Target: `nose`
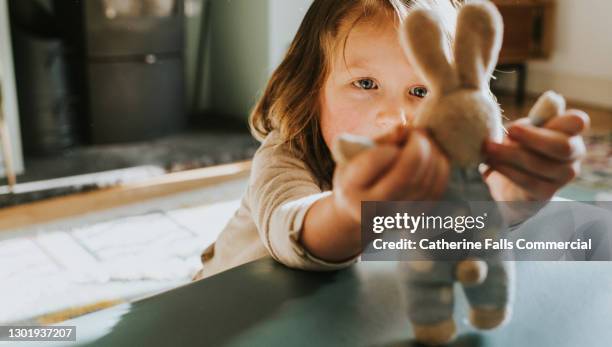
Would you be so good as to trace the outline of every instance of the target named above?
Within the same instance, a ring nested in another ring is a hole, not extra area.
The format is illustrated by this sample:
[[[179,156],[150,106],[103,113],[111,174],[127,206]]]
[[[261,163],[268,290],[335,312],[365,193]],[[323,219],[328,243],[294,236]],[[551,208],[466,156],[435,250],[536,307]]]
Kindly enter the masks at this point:
[[[382,109],[377,113],[376,118],[376,124],[378,128],[387,129],[393,127],[400,124],[402,125],[406,125],[408,121],[407,118],[407,113],[404,105],[400,104],[394,105],[388,105],[391,107],[386,107]]]

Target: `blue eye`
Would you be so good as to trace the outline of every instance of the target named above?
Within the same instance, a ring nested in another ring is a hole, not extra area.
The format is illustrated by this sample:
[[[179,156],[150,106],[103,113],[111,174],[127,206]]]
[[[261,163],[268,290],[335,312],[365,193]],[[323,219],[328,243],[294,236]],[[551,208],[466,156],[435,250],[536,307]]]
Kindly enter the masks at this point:
[[[379,89],[376,83],[371,79],[362,79],[354,82],[353,81],[353,85],[358,88],[365,90]]]
[[[415,87],[410,88],[409,93],[410,95],[415,96],[419,98],[424,98],[428,93],[428,89],[422,86],[417,86]]]

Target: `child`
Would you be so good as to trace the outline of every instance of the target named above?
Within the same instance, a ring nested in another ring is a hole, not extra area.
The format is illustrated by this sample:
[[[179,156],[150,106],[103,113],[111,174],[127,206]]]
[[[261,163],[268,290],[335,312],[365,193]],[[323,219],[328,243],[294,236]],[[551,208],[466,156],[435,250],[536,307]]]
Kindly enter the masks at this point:
[[[366,200],[436,200],[446,189],[450,163],[425,131],[408,127],[421,100],[427,96],[427,83],[417,76],[400,47],[397,28],[408,11],[416,6],[432,9],[442,18],[449,40],[453,32],[457,5],[451,0],[314,0],[305,17],[283,61],[273,74],[262,97],[251,115],[251,129],[263,143],[254,157],[248,187],[240,207],[213,245],[202,253],[203,267],[195,278],[203,278],[261,257],[270,256],[289,267],[310,270],[332,270],[347,267],[355,261],[361,252],[360,224],[360,202]],[[556,191],[575,176],[584,147],[580,134],[588,122],[588,117],[580,111],[570,111],[540,129],[518,122],[509,128],[508,136],[502,144],[488,142],[484,149],[491,158],[487,180],[494,198],[505,201],[550,199]],[[360,154],[347,164],[336,169],[330,154],[330,146],[341,132],[376,137],[378,145]]]

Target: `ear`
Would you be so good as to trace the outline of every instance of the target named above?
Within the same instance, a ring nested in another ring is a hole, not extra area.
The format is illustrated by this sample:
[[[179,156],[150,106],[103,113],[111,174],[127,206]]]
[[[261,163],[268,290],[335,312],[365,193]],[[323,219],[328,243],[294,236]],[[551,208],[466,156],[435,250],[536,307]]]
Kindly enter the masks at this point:
[[[439,19],[431,12],[423,9],[416,9],[409,13],[404,22],[400,35],[401,44],[410,62],[421,76],[424,79],[429,83],[429,87],[435,92],[443,93],[457,87],[458,83],[457,77],[445,53],[444,47],[447,45],[447,40],[443,34],[439,23]]]
[[[463,6],[458,17],[456,38],[454,51],[455,57],[455,63],[460,82],[464,86],[472,88],[481,88],[487,84],[496,65],[502,41],[503,31],[503,20],[495,5],[487,1],[478,1]]]

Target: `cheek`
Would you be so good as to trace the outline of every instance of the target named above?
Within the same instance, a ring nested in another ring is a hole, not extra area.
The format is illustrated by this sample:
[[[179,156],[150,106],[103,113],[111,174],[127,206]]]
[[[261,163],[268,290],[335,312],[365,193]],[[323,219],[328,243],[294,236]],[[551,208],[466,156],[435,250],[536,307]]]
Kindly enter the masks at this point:
[[[337,136],[343,133],[349,133],[359,135],[371,136],[375,130],[375,113],[372,106],[373,102],[366,102],[354,99],[349,97],[331,93],[328,93],[322,102],[321,125],[321,130],[325,141],[329,148]]]

